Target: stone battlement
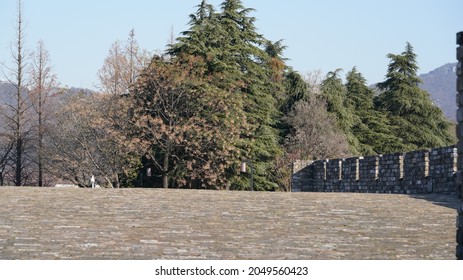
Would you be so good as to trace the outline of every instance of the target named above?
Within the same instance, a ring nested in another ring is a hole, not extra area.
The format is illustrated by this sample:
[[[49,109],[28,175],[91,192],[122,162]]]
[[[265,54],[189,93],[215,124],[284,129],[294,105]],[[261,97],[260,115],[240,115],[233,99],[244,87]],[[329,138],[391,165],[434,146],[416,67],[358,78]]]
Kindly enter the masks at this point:
[[[293,163],[292,192],[347,192],[370,193],[417,194],[433,193],[448,194],[456,194],[457,148],[451,145],[451,147],[437,148],[429,150],[416,151],[403,154],[401,153],[364,157],[356,157],[344,159],[336,159],[312,161],[297,161]]]

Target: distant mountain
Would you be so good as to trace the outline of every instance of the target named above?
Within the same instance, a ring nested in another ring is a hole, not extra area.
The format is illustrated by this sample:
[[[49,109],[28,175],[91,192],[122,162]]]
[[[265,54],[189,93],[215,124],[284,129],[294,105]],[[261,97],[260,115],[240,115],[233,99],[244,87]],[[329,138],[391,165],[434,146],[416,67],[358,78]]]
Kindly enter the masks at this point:
[[[419,75],[423,82],[420,86],[423,89],[429,92],[433,101],[434,101],[436,105],[440,107],[446,116],[452,121],[456,121],[456,112],[457,108],[456,101],[456,69],[457,63],[450,63],[442,66],[426,74]]]
[[[4,80],[0,80],[0,106],[8,105],[12,105],[16,104],[15,97],[15,91],[16,89],[14,85]],[[57,89],[61,97],[60,99],[64,99],[70,98],[79,94],[90,95],[94,94],[95,92],[89,89],[71,87],[66,89]],[[26,96],[28,91],[25,87],[23,90],[23,94]]]
[[[7,105],[5,104],[11,105],[15,104],[14,93],[16,91],[16,87],[12,84],[6,81],[2,80],[0,80],[0,106],[2,106]],[[22,92],[25,93],[25,91]]]

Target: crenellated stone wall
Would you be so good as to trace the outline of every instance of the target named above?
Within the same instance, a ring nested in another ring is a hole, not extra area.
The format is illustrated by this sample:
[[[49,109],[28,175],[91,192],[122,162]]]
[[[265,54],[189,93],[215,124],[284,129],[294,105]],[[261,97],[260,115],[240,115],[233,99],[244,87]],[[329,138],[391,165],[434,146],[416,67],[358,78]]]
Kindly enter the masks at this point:
[[[292,192],[350,192],[373,193],[416,194],[434,193],[449,194],[456,194],[457,149],[454,146],[429,150],[375,156],[311,161],[296,161],[293,165]]]

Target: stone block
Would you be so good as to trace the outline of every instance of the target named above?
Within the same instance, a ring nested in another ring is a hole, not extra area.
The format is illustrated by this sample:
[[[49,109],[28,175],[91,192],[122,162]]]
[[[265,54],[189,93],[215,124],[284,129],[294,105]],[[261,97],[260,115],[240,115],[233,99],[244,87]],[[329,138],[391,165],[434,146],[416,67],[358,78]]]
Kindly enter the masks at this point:
[[[459,123],[457,123],[456,129],[456,133],[457,137],[458,137],[462,140],[459,140],[460,145],[456,146],[459,147],[457,146],[463,147],[463,123],[461,122]],[[463,153],[463,150],[459,150],[462,151]]]
[[[456,36],[456,44],[461,45],[463,45],[463,32],[458,32]]]
[[[326,162],[326,179],[329,180],[341,180],[342,166],[342,161],[339,159],[334,159]]]
[[[456,249],[457,253],[456,251],[456,256],[458,260],[463,260],[463,245],[458,245]]]
[[[457,111],[457,121],[459,122],[463,122],[463,108],[458,108]]]
[[[389,155],[382,155],[384,156],[379,159],[379,180],[382,181],[391,181],[393,177],[394,179],[392,180],[398,180],[402,178],[403,178],[403,155],[401,154],[391,154]]]
[[[457,93],[456,99],[457,105],[461,107],[462,105],[463,107],[463,93]]]
[[[457,60],[463,60],[463,46],[459,46],[458,48],[457,46]]]
[[[373,181],[378,179],[379,163],[379,158],[381,157],[375,156],[369,156],[371,157],[360,158],[359,161],[359,180],[362,181]]]
[[[426,192],[428,193],[432,193],[433,191],[433,184],[432,180],[429,180],[427,184],[426,185]]]
[[[342,180],[348,180],[349,182],[358,181],[359,179],[359,158],[349,158],[347,159],[343,159],[342,166]]]
[[[459,215],[457,218],[457,224],[456,222],[457,228],[463,228],[463,215]]]
[[[463,244],[463,228],[459,228],[457,231],[457,242],[461,244]]]

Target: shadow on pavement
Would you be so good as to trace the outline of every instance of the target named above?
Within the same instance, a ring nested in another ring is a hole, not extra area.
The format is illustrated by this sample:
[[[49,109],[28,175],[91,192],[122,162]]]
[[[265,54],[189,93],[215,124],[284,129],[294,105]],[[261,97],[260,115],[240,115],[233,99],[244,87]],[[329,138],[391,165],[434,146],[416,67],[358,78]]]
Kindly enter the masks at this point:
[[[431,202],[436,205],[445,207],[453,209],[457,209],[458,205],[458,199],[456,195],[452,195],[434,194],[424,194],[420,195],[408,195],[412,198],[424,200]]]

